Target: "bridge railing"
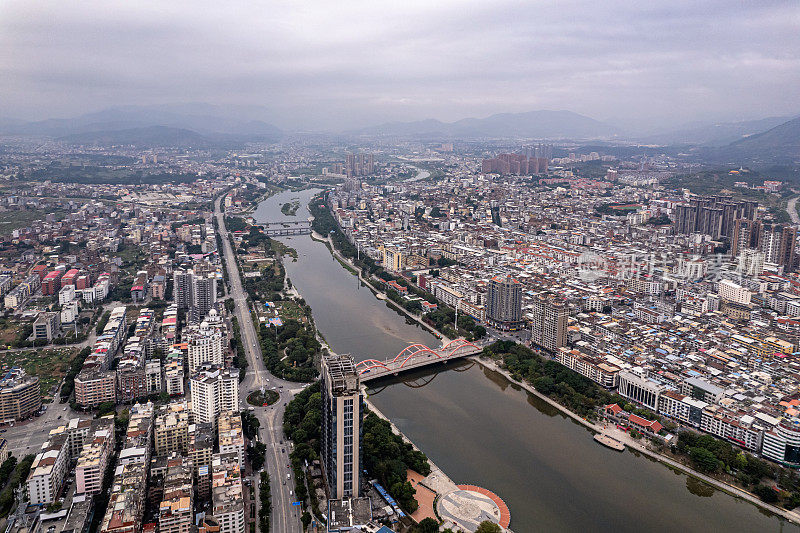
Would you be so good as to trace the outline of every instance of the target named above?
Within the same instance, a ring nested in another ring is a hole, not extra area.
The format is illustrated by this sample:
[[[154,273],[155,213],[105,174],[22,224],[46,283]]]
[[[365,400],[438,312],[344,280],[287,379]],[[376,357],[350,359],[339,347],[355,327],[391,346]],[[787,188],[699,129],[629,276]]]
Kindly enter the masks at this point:
[[[465,339],[455,339],[434,350],[421,343],[414,343],[401,350],[394,358],[385,360],[367,359],[356,364],[356,368],[361,376],[368,373],[381,374],[389,372],[398,372],[404,369],[413,368],[475,353],[481,350],[479,346]]]

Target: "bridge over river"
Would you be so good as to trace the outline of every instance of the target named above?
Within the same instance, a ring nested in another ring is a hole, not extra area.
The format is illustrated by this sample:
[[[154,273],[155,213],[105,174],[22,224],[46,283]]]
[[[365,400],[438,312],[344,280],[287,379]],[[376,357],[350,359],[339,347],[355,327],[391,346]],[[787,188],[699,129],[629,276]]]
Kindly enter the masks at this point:
[[[256,224],[261,227],[265,235],[270,236],[280,236],[303,235],[311,234],[311,223],[310,219],[305,221],[263,222]]]
[[[403,372],[445,362],[449,360],[458,359],[478,354],[484,349],[480,346],[461,338],[450,341],[435,350],[423,344],[417,343],[409,345],[393,358],[384,360],[368,359],[357,363],[356,369],[359,373],[360,381],[364,383],[384,377],[397,375]]]

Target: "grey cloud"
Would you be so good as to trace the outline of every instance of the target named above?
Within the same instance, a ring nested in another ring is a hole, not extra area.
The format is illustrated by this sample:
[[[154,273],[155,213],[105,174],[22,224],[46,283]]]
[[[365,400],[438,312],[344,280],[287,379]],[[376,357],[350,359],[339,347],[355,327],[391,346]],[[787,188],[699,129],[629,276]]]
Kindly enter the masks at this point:
[[[796,2],[522,2],[448,1],[358,2],[223,2],[27,2],[12,0],[0,4],[0,114],[29,118],[71,115],[113,105],[196,101],[267,106],[278,125],[286,129],[351,127],[386,120],[412,120],[431,117],[447,120],[492,113],[538,109],[570,109],[599,119],[612,118],[646,127],[649,121],[678,122],[701,119],[740,119],[797,112],[800,81],[800,9]]]

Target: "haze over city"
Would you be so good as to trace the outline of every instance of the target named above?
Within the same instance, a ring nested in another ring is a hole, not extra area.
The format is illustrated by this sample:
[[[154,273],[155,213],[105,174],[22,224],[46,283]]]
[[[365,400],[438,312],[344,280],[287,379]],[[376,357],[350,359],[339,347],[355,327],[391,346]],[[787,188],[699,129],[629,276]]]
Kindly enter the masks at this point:
[[[797,114],[800,79],[800,7],[792,1],[720,2],[494,2],[416,1],[389,3],[366,1],[330,2],[113,2],[5,1],[0,6],[0,117],[29,120],[74,116],[114,106],[202,102],[226,106],[254,106],[258,108],[229,110],[234,115],[252,114],[285,130],[342,130],[387,122],[433,118],[448,121],[503,112],[522,112],[544,109],[573,111],[636,132],[651,132],[699,121],[731,121]]]

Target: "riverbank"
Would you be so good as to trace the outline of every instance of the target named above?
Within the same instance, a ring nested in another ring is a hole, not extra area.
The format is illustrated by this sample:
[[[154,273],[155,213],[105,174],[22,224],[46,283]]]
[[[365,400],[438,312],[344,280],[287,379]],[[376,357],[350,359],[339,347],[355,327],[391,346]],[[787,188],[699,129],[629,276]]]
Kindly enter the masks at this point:
[[[784,509],[765,502],[753,494],[741,488],[705,475],[682,463],[646,447],[630,437],[626,432],[616,431],[613,437],[622,442],[630,449],[699,480],[734,497],[745,501],[795,524],[800,524],[800,513]],[[530,384],[515,380],[507,370],[501,368],[494,361],[473,357],[475,362],[492,370],[503,376],[510,383],[516,385],[535,396],[568,417],[594,432],[601,433],[608,432],[607,428],[591,422],[578,415],[559,403],[538,391]],[[346,265],[354,265],[337,251],[331,238],[324,239],[318,235],[318,240],[324,242],[338,262],[350,270]],[[440,332],[418,318],[401,309],[403,313],[413,319],[435,335],[442,336]],[[384,293],[363,277],[359,270],[358,277],[376,296]]]
[[[359,281],[365,285],[377,298],[386,301],[395,310],[403,314],[410,319],[414,320],[418,324],[430,332],[444,343],[446,343],[452,340],[444,335],[429,324],[423,321],[421,316],[414,315],[402,307],[395,304],[389,300],[384,291],[376,287],[371,281],[366,279],[352,262],[343,256],[336,250],[330,237],[324,239],[318,234],[312,231],[312,237],[317,236],[314,240],[325,243],[331,253],[340,264],[352,274],[358,277]],[[383,294],[383,299],[378,296]]]
[[[735,497],[739,498],[796,524],[800,524],[800,514],[774,506],[763,501],[753,494],[734,486],[715,479],[696,471],[681,463],[647,448],[632,438],[626,432],[618,431],[613,434],[613,438],[623,443],[626,447],[649,457],[665,465],[679,470]],[[494,361],[484,357],[474,356],[469,358],[478,364],[500,374],[510,383],[519,387],[555,408],[560,412],[580,424],[597,433],[605,433],[607,428],[591,422],[579,416],[535,389],[532,385],[514,379],[508,371],[502,368]]]

